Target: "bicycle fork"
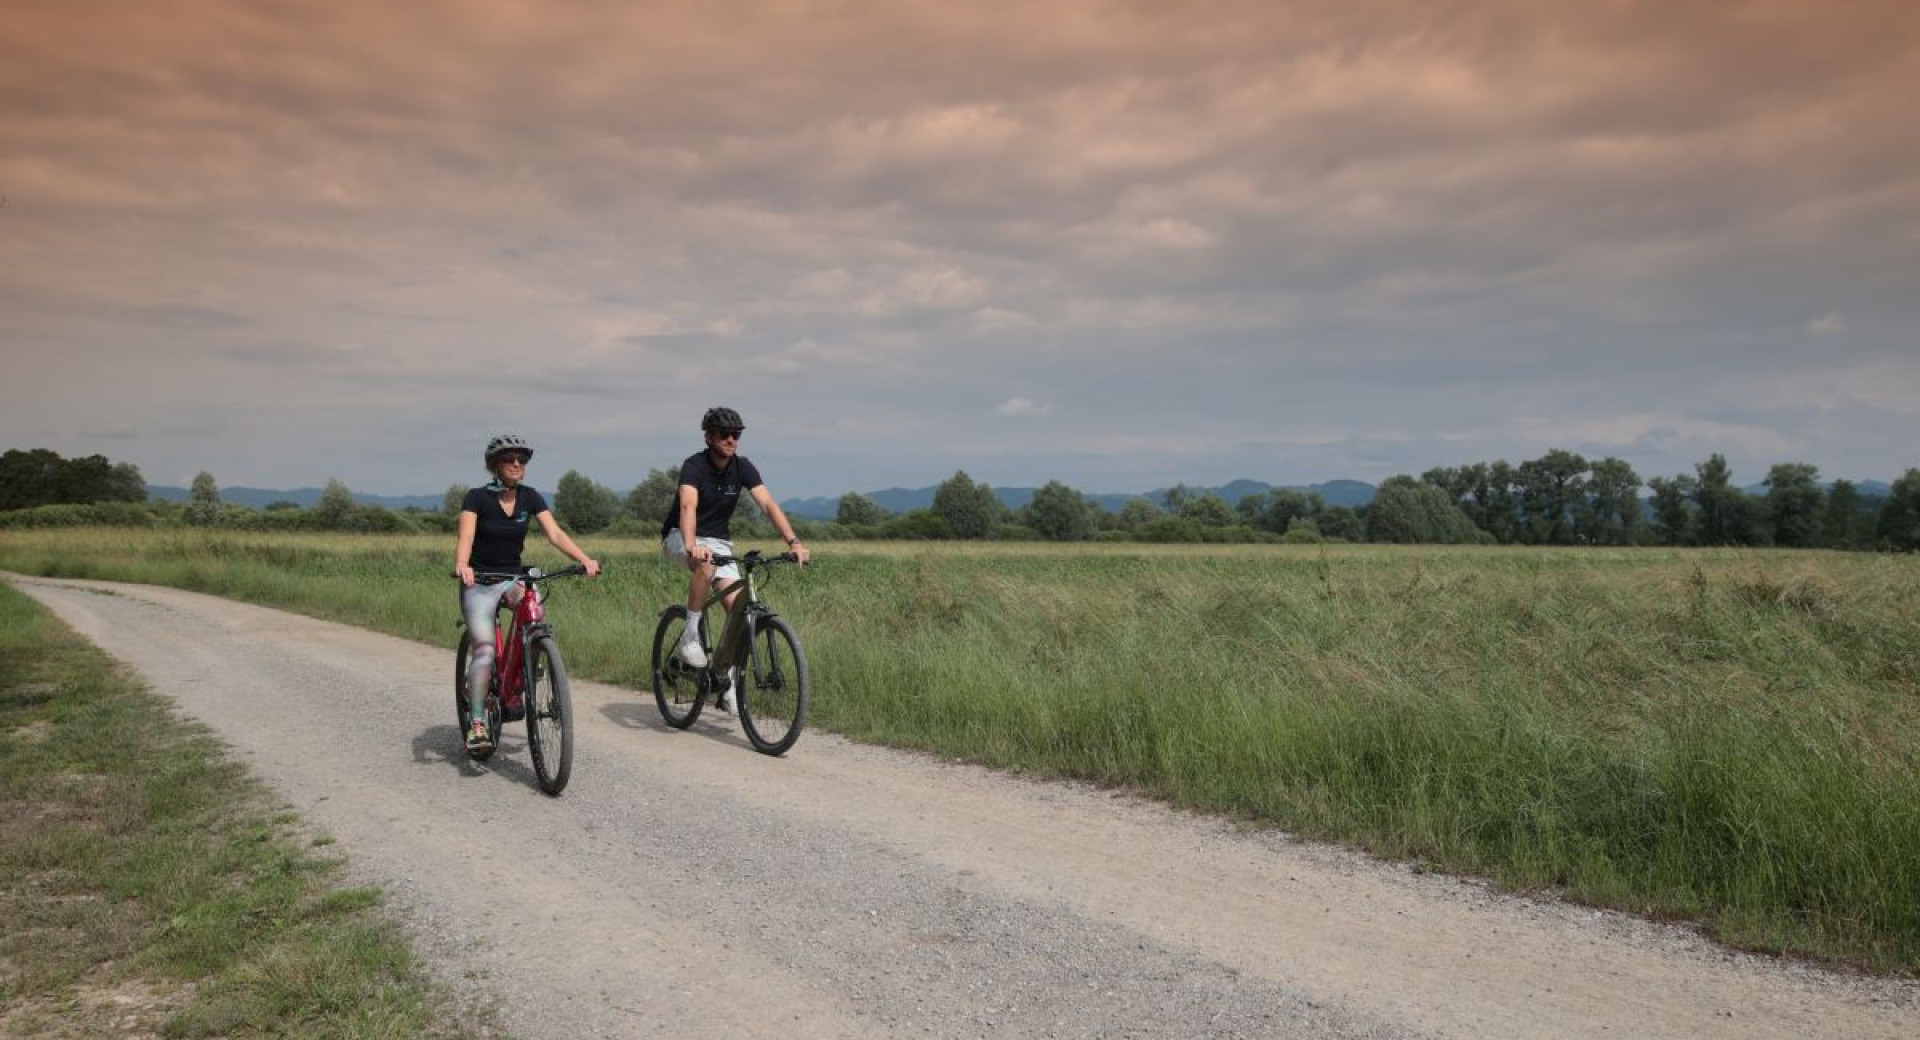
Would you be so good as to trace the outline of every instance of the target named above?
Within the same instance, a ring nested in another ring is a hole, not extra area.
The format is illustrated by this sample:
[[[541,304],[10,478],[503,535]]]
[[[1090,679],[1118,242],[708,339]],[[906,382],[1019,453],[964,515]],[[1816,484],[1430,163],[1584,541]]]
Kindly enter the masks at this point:
[[[739,655],[747,667],[742,669],[742,685],[751,679],[760,687],[778,689],[784,687],[784,679],[780,671],[781,666],[780,655],[770,652],[771,662],[763,662],[758,634],[768,629],[766,622],[777,616],[775,612],[759,604],[754,604],[745,614],[741,635],[747,642],[746,653]]]

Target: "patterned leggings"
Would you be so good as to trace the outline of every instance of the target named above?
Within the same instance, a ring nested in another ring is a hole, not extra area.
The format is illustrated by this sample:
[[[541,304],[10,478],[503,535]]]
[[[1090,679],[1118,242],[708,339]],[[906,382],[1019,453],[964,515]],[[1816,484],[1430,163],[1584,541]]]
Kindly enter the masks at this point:
[[[490,585],[478,583],[460,589],[460,603],[471,645],[467,676],[470,708],[475,718],[484,718],[484,704],[496,653],[495,625],[497,613],[504,602],[509,605],[517,604],[523,592],[520,582],[502,581]]]

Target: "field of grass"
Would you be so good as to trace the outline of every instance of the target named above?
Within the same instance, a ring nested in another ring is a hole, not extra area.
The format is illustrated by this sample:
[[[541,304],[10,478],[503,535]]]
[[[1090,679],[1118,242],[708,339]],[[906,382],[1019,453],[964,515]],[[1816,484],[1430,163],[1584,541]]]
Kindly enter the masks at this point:
[[[1913,973],[1920,967],[1920,557],[1806,552],[1345,547],[1082,546],[830,543],[806,572],[783,571],[767,593],[805,638],[816,676],[814,724],[856,737],[1037,774],[1082,778],[1503,884],[1693,922],[1733,944]],[[449,540],[74,530],[0,533],[0,569],[173,584],[332,617],[449,647],[456,631]],[[561,585],[552,608],[571,670],[643,690],[654,613],[684,592],[684,574],[659,562],[653,543],[583,539],[611,570],[602,580]]]
[[[202,730],[175,719],[166,701],[139,688],[102,655],[11,586],[0,587],[0,762],[0,1022],[0,1036],[57,1038],[103,1036],[363,1038],[498,1036],[487,1019],[452,1011],[428,986],[398,928],[380,916],[377,891],[341,886],[322,840],[303,836]]]

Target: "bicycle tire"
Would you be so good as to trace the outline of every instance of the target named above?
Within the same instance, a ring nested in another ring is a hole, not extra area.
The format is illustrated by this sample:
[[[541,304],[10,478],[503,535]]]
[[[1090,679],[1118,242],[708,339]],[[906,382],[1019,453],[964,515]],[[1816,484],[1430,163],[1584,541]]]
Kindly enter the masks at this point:
[[[689,612],[685,605],[674,605],[663,609],[657,626],[652,649],[652,688],[659,712],[667,725],[684,730],[697,719],[704,705],[707,686],[702,669],[689,668],[673,653],[688,622]]]
[[[735,697],[742,727],[756,751],[773,756],[783,755],[801,736],[810,702],[810,675],[807,661],[796,633],[784,619],[772,615],[755,621],[749,634],[753,647],[738,672],[740,679]]]
[[[539,786],[548,796],[559,796],[569,781],[573,757],[573,716],[569,685],[563,661],[556,645],[550,637],[542,636],[532,641],[528,648],[525,702],[529,748]]]
[[[455,692],[457,727],[457,737],[469,758],[480,762],[490,758],[499,741],[501,729],[501,718],[496,705],[488,704],[487,719],[491,746],[484,749],[467,748],[465,742],[472,718],[468,696],[468,667],[471,650],[471,636],[463,631],[456,649],[455,674]]]

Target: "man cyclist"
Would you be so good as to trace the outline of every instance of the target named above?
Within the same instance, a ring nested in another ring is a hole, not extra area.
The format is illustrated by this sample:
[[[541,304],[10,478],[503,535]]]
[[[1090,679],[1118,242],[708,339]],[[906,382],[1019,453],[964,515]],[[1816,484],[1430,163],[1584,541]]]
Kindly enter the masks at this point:
[[[487,443],[483,458],[493,480],[466,493],[458,518],[455,572],[461,583],[461,607],[471,645],[467,679],[472,722],[466,740],[469,750],[491,749],[484,705],[495,657],[495,618],[503,599],[515,604],[523,593],[520,582],[498,579],[478,580],[475,572],[517,573],[522,570],[521,556],[530,523],[537,523],[553,547],[585,567],[589,576],[599,574],[599,564],[582,551],[560,527],[540,492],[521,482],[534,451],[522,437],[511,433],[495,436]]]
[[[682,561],[692,571],[687,599],[690,621],[675,652],[689,667],[705,667],[708,661],[698,639],[698,620],[716,586],[728,609],[739,592],[731,588],[741,579],[737,565],[714,566],[714,554],[733,556],[729,523],[743,491],[751,496],[804,566],[811,557],[751,461],[737,453],[745,423],[733,408],[713,407],[705,412],[701,422],[706,448],[686,458],[680,470],[678,492],[662,522],[663,553],[669,560]],[[723,690],[717,707],[731,715],[735,711],[732,690]]]

